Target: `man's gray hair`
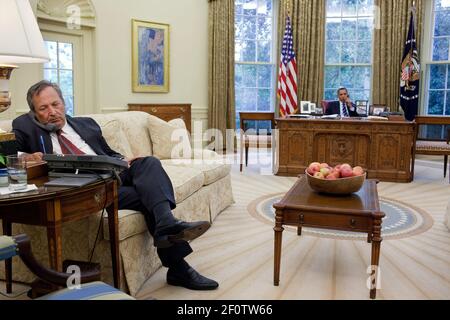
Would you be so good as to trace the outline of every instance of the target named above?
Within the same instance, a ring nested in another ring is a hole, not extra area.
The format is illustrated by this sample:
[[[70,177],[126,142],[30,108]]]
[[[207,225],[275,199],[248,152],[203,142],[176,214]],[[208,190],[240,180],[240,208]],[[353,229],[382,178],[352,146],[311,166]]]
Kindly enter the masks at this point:
[[[63,97],[62,92],[58,84],[45,80],[43,80],[39,82],[30,87],[27,93],[27,100],[30,110],[35,111],[35,107],[32,100],[35,95],[39,95],[44,89],[48,87],[52,87],[55,90],[62,101],[62,102],[65,106],[65,102]]]

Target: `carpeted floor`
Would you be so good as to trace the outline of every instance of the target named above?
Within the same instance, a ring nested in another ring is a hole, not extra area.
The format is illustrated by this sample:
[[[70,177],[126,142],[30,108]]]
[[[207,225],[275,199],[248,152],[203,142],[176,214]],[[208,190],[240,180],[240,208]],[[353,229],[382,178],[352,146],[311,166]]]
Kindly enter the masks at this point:
[[[249,204],[261,197],[285,192],[292,186],[296,179],[261,174],[261,168],[253,164],[241,174],[238,170],[238,166],[234,166],[232,176],[234,194],[236,203],[221,214],[206,234],[192,242],[194,252],[186,259],[201,273],[218,281],[220,285],[218,290],[206,292],[193,291],[167,285],[165,279],[167,269],[161,268],[141,289],[137,298],[176,299],[369,299],[369,294],[366,284],[368,277],[366,271],[369,265],[371,247],[363,238],[354,240],[343,240],[338,237],[306,235],[298,237],[295,232],[284,232],[282,254],[280,287],[273,286],[273,224],[250,213]],[[416,161],[415,181],[411,184],[389,183],[382,182],[377,186],[380,197],[399,203],[423,213],[428,219],[429,225],[410,234],[406,233],[399,237],[386,237],[381,246],[381,281],[377,299],[450,299],[450,232],[443,223],[445,211],[450,198],[449,180],[442,177],[442,163],[425,159]]]

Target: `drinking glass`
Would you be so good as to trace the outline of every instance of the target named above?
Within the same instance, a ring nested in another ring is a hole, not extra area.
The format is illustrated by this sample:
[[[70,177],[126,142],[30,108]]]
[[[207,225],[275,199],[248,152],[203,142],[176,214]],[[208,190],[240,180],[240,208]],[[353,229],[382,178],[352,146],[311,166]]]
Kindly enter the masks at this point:
[[[23,157],[11,156],[7,156],[7,167],[9,179],[9,190],[14,191],[23,190],[27,188],[27,180],[26,161]]]

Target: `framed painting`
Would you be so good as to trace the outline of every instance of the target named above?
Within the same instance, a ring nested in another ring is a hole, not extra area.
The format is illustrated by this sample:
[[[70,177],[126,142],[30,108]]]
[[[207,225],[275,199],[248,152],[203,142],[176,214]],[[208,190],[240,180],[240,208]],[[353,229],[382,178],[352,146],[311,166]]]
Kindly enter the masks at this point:
[[[169,25],[165,24],[136,20],[132,19],[132,86],[133,92],[156,92],[165,93],[169,92]]]
[[[369,114],[368,105],[369,101],[367,100],[357,100],[355,101],[357,112],[360,116],[361,115],[367,116]]]
[[[303,114],[309,114],[311,113],[310,106],[310,101],[301,101],[300,106],[300,113]]]

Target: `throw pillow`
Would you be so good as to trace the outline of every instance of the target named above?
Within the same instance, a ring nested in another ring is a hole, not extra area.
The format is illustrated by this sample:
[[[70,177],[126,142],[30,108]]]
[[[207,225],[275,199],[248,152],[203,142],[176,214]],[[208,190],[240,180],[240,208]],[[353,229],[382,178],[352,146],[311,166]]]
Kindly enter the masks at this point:
[[[191,159],[192,151],[189,135],[184,122],[182,119],[175,119],[168,122],[154,116],[149,116],[149,130],[153,147],[153,155],[157,158],[162,160],[165,159]]]

